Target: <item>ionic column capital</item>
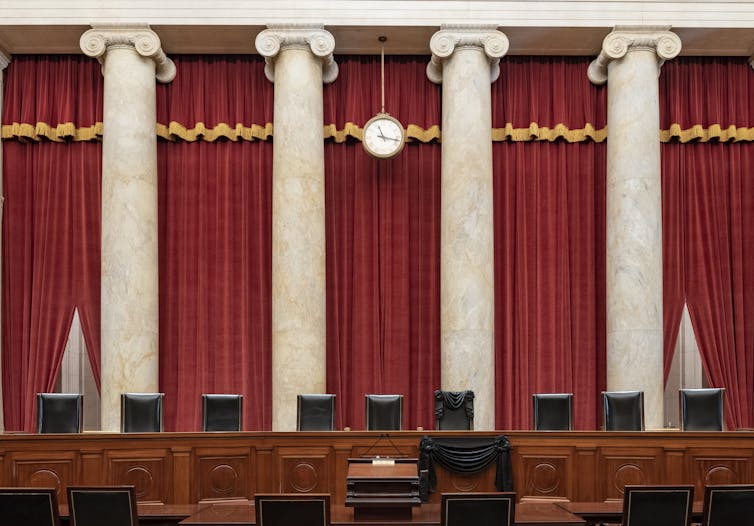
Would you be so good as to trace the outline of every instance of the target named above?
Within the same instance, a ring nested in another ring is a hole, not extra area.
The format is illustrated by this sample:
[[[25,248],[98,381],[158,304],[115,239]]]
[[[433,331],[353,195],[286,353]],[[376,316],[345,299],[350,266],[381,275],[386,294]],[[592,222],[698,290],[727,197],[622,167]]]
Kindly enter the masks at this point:
[[[432,57],[427,67],[427,75],[430,81],[438,84],[442,83],[442,74],[444,60],[450,57],[458,47],[476,47],[483,51],[489,60],[490,66],[490,81],[494,82],[499,76],[499,60],[508,52],[509,42],[505,34],[497,30],[497,25],[443,25],[440,30],[433,35],[430,41],[430,48],[432,52]]]
[[[260,55],[264,56],[266,61],[265,72],[266,77],[272,82],[274,81],[274,62],[281,49],[290,48],[309,48],[314,55],[322,60],[322,79],[324,83],[332,83],[338,76],[338,67],[333,56],[335,45],[335,40],[332,34],[324,29],[322,25],[294,24],[269,24],[267,29],[260,32],[255,39],[255,46]]]
[[[754,55],[753,55],[749,58],[748,62],[750,66],[754,69]]]
[[[11,59],[11,57],[3,52],[1,50],[0,52],[0,71],[4,70],[10,63]]]
[[[630,51],[647,50],[655,52],[659,58],[658,68],[667,60],[674,58],[680,53],[682,45],[680,38],[674,33],[670,31],[670,26],[616,26],[612,32],[604,39],[602,49],[599,55],[590,65],[588,69],[588,77],[592,83],[600,85],[605,84],[608,78],[607,72],[608,64],[614,60],[622,58]]]
[[[85,55],[96,58],[102,64],[109,48],[116,47],[131,47],[141,56],[152,59],[156,65],[156,79],[162,83],[169,83],[175,78],[176,72],[175,64],[164,52],[161,47],[161,42],[157,34],[146,24],[110,24],[106,25],[92,25],[92,29],[85,32],[80,39],[80,46]]]

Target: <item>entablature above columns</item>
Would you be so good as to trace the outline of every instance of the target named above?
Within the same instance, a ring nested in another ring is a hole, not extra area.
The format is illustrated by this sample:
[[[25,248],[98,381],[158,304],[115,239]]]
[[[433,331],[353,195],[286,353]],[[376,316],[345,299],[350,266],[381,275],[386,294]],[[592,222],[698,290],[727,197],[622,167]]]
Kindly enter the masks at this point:
[[[101,64],[105,60],[105,56],[109,48],[116,47],[131,47],[141,56],[152,59],[156,66],[156,77],[159,82],[168,83],[174,79],[176,74],[176,67],[172,60],[166,55],[161,46],[160,37],[146,24],[125,24],[92,25],[92,28],[81,35],[80,42],[81,49],[86,55],[96,58]]]

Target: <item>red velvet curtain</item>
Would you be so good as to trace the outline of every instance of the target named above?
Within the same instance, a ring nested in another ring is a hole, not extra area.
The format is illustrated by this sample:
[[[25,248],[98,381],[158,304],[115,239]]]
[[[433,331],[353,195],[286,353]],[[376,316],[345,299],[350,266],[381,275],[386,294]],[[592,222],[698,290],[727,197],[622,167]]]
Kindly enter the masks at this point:
[[[3,141],[4,212],[3,223],[2,372],[5,425],[8,430],[36,431],[36,393],[50,391],[54,388],[75,308],[79,310],[85,341],[97,385],[100,375],[100,183],[101,145],[94,142],[21,142],[15,138]],[[73,56],[38,57],[34,56],[15,56],[7,71],[2,124],[24,123],[32,125],[25,131],[34,136],[36,131],[42,134],[61,124],[71,123],[76,128],[92,127],[102,116],[102,84],[99,64],[85,57]]]
[[[532,424],[532,393],[545,392],[574,392],[574,424],[577,429],[595,429],[598,424],[598,395],[605,387],[605,144],[590,141],[569,143],[588,124],[599,130],[606,124],[605,90],[591,86],[586,76],[589,58],[531,57],[512,57],[501,62],[501,77],[493,86],[493,127],[499,128],[510,122],[514,128],[530,128],[530,124],[552,128],[561,123],[571,130],[553,142],[493,142],[495,271],[496,413],[496,427],[506,429],[529,429]]]
[[[689,313],[702,358],[704,370],[711,385],[726,388],[726,424],[731,429],[754,426],[754,273],[749,263],[754,255],[754,183],[754,142],[681,142],[674,140],[662,146],[665,373],[667,377],[677,336],[684,302],[688,305]],[[661,79],[661,127],[668,130],[675,122],[685,131],[696,124],[705,129],[717,124],[724,129],[730,127],[754,127],[754,73],[743,58],[680,58],[665,65]]]
[[[166,394],[165,429],[178,431],[201,430],[201,393],[240,393],[244,395],[244,429],[263,430],[271,429],[271,297],[272,143],[263,141],[225,140],[188,142],[179,137],[158,143],[160,292],[160,387]],[[173,56],[178,72],[173,83],[158,87],[158,122],[166,126],[173,121],[188,129],[187,138],[200,122],[211,130],[220,124],[248,126],[272,122],[272,84],[263,76],[264,61],[255,56]]]
[[[359,142],[348,140],[342,143],[327,142],[325,148],[327,251],[327,390],[337,395],[338,427],[365,428],[364,395],[368,393],[404,394],[404,426],[433,428],[433,391],[440,387],[439,277],[440,147],[436,142],[424,143],[414,140],[394,160],[376,160],[368,156]],[[380,61],[374,57],[339,57],[339,80],[325,88],[325,122],[343,130],[347,121],[361,126],[380,109]],[[440,90],[426,79],[426,57],[385,57],[386,109],[406,126],[413,124],[425,129],[440,123]]]

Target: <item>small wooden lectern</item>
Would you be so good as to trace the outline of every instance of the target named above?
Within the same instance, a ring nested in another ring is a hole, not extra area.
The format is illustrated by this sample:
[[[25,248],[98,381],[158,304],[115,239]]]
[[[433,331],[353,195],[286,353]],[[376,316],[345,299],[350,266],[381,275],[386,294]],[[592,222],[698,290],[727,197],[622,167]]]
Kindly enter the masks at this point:
[[[349,459],[345,506],[354,508],[354,520],[410,520],[412,516],[412,507],[421,505],[419,490],[418,459],[377,459]]]

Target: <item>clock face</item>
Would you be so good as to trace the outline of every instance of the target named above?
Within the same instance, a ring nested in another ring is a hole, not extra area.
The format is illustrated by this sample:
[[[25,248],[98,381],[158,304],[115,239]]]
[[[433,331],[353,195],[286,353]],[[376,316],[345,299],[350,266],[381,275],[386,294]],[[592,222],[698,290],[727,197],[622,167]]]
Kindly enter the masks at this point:
[[[363,130],[363,146],[368,153],[379,158],[389,158],[399,153],[402,149],[405,143],[405,137],[403,128],[399,122],[392,117],[384,115],[378,115],[367,122]]]

